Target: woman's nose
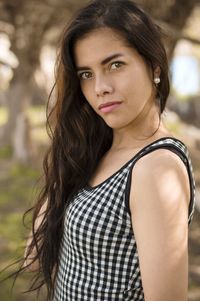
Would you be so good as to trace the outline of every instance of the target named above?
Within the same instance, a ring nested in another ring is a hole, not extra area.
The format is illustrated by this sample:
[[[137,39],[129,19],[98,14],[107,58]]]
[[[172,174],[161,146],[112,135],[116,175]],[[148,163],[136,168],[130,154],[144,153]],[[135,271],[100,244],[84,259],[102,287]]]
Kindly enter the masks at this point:
[[[106,76],[102,76],[103,75],[99,76],[96,76],[95,85],[95,92],[97,96],[103,96],[105,94],[114,92],[113,91],[113,86]]]

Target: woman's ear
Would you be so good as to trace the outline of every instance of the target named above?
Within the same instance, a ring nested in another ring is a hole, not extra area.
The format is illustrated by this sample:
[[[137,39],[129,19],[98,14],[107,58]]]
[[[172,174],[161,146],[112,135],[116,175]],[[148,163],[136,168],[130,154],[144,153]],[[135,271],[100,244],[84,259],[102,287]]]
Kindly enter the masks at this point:
[[[159,66],[157,66],[154,70],[154,79],[156,77],[160,77],[161,71]]]

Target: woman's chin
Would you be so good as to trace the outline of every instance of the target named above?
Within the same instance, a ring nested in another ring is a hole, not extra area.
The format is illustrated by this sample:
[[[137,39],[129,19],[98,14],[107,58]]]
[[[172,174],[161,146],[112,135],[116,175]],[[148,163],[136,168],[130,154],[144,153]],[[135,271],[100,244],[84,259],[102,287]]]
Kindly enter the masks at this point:
[[[114,130],[114,129],[118,129],[126,127],[126,126],[128,123],[127,121],[113,120],[105,120],[104,118],[105,123],[111,128]]]

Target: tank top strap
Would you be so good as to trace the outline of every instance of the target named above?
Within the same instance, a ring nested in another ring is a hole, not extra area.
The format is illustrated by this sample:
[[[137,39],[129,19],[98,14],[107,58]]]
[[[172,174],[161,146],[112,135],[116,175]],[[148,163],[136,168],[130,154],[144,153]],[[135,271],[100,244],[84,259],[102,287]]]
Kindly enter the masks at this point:
[[[132,174],[132,170],[136,162],[142,157],[155,150],[163,148],[171,151],[178,155],[183,162],[186,167],[188,174],[190,186],[190,200],[189,204],[188,223],[190,224],[191,221],[193,216],[195,204],[195,181],[194,176],[193,169],[190,156],[189,157],[189,152],[187,147],[183,142],[178,139],[174,137],[164,137],[157,140],[150,144],[145,147],[135,155],[131,163],[127,180],[125,196],[125,203],[129,214],[131,214],[129,206],[129,198],[131,182]]]

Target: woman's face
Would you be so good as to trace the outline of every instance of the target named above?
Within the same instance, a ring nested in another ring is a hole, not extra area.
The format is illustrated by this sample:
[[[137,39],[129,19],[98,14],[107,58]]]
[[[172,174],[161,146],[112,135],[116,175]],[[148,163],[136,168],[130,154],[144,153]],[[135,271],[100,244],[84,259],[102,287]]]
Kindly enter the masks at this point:
[[[74,48],[74,54],[75,62],[82,92],[88,102],[97,114],[102,117],[109,127],[118,129],[136,121],[137,116],[139,116],[143,110],[146,103],[154,100],[155,86],[154,88],[151,72],[141,55],[134,49],[127,46],[121,35],[108,28],[102,28],[91,32],[86,36],[76,42]],[[100,106],[110,103],[110,105],[101,108]]]

